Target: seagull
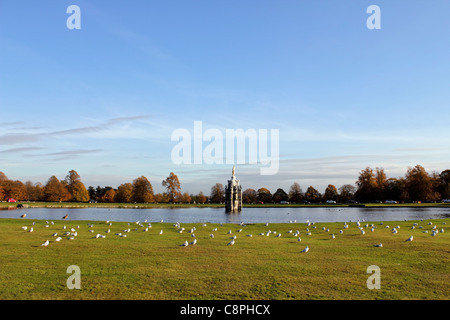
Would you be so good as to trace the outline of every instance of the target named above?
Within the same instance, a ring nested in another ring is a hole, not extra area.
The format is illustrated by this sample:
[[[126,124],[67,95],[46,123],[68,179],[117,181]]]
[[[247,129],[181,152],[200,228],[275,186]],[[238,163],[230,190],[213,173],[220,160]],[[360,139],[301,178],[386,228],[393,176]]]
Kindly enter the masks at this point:
[[[309,251],[309,247],[307,246],[300,252],[305,253]]]
[[[159,234],[162,235],[163,233],[163,231],[162,228]]]
[[[48,246],[49,245],[49,241],[47,239],[45,242],[40,245],[43,246]]]
[[[55,241],[59,241],[58,242],[62,240],[62,238],[61,237],[57,237],[55,240]]]
[[[22,228],[21,226],[22,230],[27,230],[27,226],[22,226]]]
[[[299,236],[297,240],[299,242],[301,242],[301,238]]]
[[[234,239],[230,241],[227,245],[234,245],[235,241]]]
[[[197,243],[197,239],[195,239],[189,244],[194,245]]]
[[[26,216],[26,214],[24,214],[20,216],[22,217],[20,218],[25,218]]]
[[[185,241],[183,245],[181,245],[187,247],[189,245],[188,241]]]
[[[405,241],[413,241],[413,236],[412,235]]]
[[[361,230],[361,234],[364,235],[365,233],[365,231],[363,230]]]
[[[212,238],[214,238],[214,234],[212,234],[208,235]]]
[[[55,233],[51,236],[56,237],[57,235],[57,233]]]
[[[333,233],[332,235],[332,239],[335,239],[335,235]]]
[[[29,231],[30,232],[34,232],[32,231],[34,230],[32,226]]]

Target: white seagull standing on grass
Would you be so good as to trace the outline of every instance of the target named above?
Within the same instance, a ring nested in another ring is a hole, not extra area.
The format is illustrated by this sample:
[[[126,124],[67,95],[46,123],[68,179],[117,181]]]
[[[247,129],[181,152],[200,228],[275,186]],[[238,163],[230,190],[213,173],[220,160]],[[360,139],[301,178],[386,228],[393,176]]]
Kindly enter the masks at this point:
[[[40,245],[42,246],[48,246],[49,244],[49,240],[46,240],[45,242]]]
[[[309,247],[307,246],[300,252],[305,253],[309,251]]]
[[[412,235],[405,241],[413,241],[413,236]]]

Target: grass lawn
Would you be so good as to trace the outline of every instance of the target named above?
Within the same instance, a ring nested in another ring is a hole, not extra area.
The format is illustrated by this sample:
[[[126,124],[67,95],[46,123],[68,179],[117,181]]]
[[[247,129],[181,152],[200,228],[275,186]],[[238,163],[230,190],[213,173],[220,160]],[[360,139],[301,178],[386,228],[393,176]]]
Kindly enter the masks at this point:
[[[200,223],[181,224],[185,229],[182,233],[171,223],[151,222],[152,226],[148,231],[134,222],[113,222],[111,227],[104,222],[59,220],[54,223],[36,220],[33,232],[29,232],[33,219],[0,219],[0,299],[158,299],[167,300],[190,299],[284,299],[450,299],[450,267],[449,263],[450,233],[447,229],[450,219],[437,219],[420,221],[374,222],[376,228],[374,232],[362,222],[366,235],[362,235],[355,222],[349,222],[349,227],[345,230],[342,223],[318,223],[308,227],[312,235],[306,235],[308,226],[304,223],[265,224],[250,224],[243,226],[235,224],[208,224],[204,226]],[[367,267],[376,264],[381,270],[381,289],[368,290],[366,283],[368,278]],[[81,271],[81,289],[68,290],[66,282],[70,274],[66,273],[69,265],[77,265]],[[62,234],[74,227],[78,234],[73,241]],[[197,245],[181,246],[185,241],[191,242],[194,238],[189,232],[192,227],[197,228],[194,232]],[[233,246],[227,246],[232,235],[238,236]],[[440,232],[435,237],[430,234],[435,224]],[[301,243],[293,234],[296,230],[300,231]],[[391,229],[399,225],[398,234],[392,234]],[[56,242],[53,233],[57,233],[63,240]],[[46,240],[51,241],[47,248],[40,245]],[[97,233],[106,235],[106,238],[94,238]],[[300,253],[308,245],[310,252]],[[415,239],[411,242],[406,241],[412,234]],[[258,234],[275,231],[268,236]],[[410,229],[414,222],[419,225],[414,229]],[[128,237],[114,235],[119,232]],[[381,248],[373,245],[383,243]],[[129,227],[131,232],[124,233]]]

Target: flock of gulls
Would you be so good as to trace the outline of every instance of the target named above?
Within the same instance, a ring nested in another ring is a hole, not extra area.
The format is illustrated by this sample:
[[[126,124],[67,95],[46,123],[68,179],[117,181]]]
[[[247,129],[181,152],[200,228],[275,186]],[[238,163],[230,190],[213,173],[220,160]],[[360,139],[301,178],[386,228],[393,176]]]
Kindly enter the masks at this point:
[[[374,232],[378,228],[390,229],[391,234],[399,234],[400,225],[393,226],[385,225],[381,221],[376,227],[374,223],[369,224],[359,220],[355,222],[344,222],[338,234],[341,234],[352,225],[358,229],[363,237],[368,232]],[[146,220],[142,222],[137,220],[132,228],[132,223],[128,222],[127,227],[120,232],[113,234],[117,237],[126,238],[129,233],[138,231],[147,232],[152,228],[152,224]],[[61,234],[56,232],[51,235],[55,242],[63,241],[63,237],[69,240],[75,240],[80,229],[79,225],[69,228],[63,225]],[[193,226],[187,231],[178,221],[171,226],[179,233],[189,233],[193,241],[186,241],[179,245],[185,247],[197,245],[197,239],[195,233],[197,229]],[[444,233],[444,227],[439,227],[431,221],[426,224],[429,230],[427,230],[416,222],[411,225],[410,230],[416,229],[423,229],[422,233],[428,233],[432,236],[436,236],[440,233]],[[227,246],[232,246],[236,244],[237,233],[241,234],[244,230],[245,224],[241,222],[238,230],[234,233],[230,228],[226,234],[229,235]],[[317,227],[314,222],[306,220],[306,229],[303,234],[307,237],[312,235],[313,228],[317,231]],[[259,233],[258,236],[265,237],[272,235],[277,238],[282,237],[282,233],[270,230]],[[287,235],[295,238],[298,242],[302,241],[299,230],[288,230]],[[112,233],[110,228],[109,228],[103,233],[97,233],[91,238],[106,238],[106,234]],[[22,230],[29,232],[34,232],[35,222],[30,226],[22,226]],[[87,231],[91,233],[95,233],[93,223],[87,223]],[[112,222],[106,220],[105,224],[100,222],[101,228],[112,227]],[[210,238],[214,238],[214,232],[219,232],[217,227],[214,227],[209,235]],[[50,240],[45,240],[40,246],[48,247],[50,243]],[[304,253],[309,252],[310,248],[306,246],[299,252]],[[55,224],[53,221],[46,221],[45,228]],[[414,240],[413,234],[403,241],[410,242]],[[324,226],[322,232],[329,233],[330,229]],[[383,243],[376,243],[373,247],[383,247]],[[329,239],[335,239],[336,235],[332,233]],[[207,224],[202,222],[202,228],[206,228]],[[61,219],[65,220],[69,217],[67,214]],[[163,235],[163,229],[161,229],[158,235]],[[246,237],[253,237],[253,234],[246,234]],[[265,227],[269,227],[269,223],[265,223]],[[25,218],[27,214],[24,214],[20,217]],[[295,220],[288,223],[296,223]],[[447,223],[442,222],[443,226]],[[222,222],[219,226],[223,227]],[[160,220],[161,223],[165,221]]]

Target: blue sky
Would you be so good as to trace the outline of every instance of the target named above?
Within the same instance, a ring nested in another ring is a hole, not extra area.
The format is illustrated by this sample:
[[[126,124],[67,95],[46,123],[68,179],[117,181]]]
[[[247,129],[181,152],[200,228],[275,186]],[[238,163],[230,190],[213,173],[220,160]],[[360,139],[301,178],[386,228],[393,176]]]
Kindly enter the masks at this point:
[[[244,188],[268,187],[273,193],[279,186],[287,191],[295,180],[305,189],[311,184],[322,192],[329,183],[339,186],[356,181],[359,171],[367,166],[384,167],[389,177],[403,176],[408,167],[421,163],[429,172],[449,169],[450,146],[450,58],[450,2],[442,0],[428,1],[312,1],[269,1],[265,0],[231,1],[137,1],[10,1],[0,1],[0,168],[9,178],[45,182],[52,174],[62,179],[71,168],[78,171],[86,185],[116,186],[142,175],[147,176],[157,192],[162,191],[161,182],[172,170],[179,176],[183,191],[209,193],[211,186],[218,182],[225,184],[231,173],[231,165],[175,165],[171,160],[171,133],[179,127],[192,131],[194,121],[202,121],[204,129],[280,129],[280,167],[277,175],[261,176],[259,165],[240,165],[235,171]],[[66,8],[73,3],[81,8],[81,30],[68,30]],[[368,30],[366,8],[374,3],[381,8],[381,30]]]

